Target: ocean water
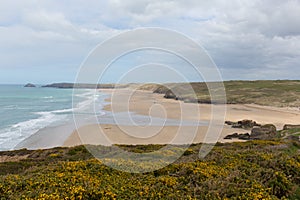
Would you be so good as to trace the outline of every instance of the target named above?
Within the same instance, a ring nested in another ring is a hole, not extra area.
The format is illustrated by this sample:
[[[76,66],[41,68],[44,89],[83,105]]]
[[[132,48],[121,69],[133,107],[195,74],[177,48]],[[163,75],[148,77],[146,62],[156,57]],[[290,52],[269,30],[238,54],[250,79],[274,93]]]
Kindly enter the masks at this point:
[[[81,113],[87,116],[95,114],[95,109],[98,116],[104,114],[102,110],[101,110],[104,104],[104,94],[94,90],[86,90],[84,89],[78,90],[73,94],[73,89],[67,89],[45,88],[40,87],[32,88],[25,88],[21,85],[0,85],[0,151],[14,149],[14,147],[27,138],[41,129],[47,127],[62,125],[71,121],[74,113],[80,114]],[[72,105],[72,96],[74,96],[74,102]]]
[[[208,122],[196,121],[186,121],[171,119],[166,119],[140,115],[133,112],[128,112],[114,113],[103,110],[103,106],[109,103],[104,101],[109,95],[98,90],[84,89],[77,89],[74,91],[70,89],[42,88],[43,87],[29,88],[25,88],[21,85],[0,85],[0,151],[10,150],[22,148],[36,149],[39,148],[48,148],[63,144],[64,140],[71,134],[74,129],[87,124],[96,124],[94,123],[140,126],[180,126],[178,125],[195,126],[208,125]],[[27,139],[36,133],[46,139],[33,145]],[[47,141],[47,137],[40,134],[51,134],[55,138],[55,142]]]

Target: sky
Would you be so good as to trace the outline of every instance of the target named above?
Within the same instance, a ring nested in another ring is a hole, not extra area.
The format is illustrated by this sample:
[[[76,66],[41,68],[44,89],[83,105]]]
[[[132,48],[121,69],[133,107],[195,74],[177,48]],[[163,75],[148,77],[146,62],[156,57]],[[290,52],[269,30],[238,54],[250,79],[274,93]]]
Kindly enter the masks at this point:
[[[152,27],[163,28],[180,32],[193,40],[203,47],[215,63],[219,70],[224,80],[291,79],[300,79],[300,0],[233,0],[229,1],[219,0],[204,1],[194,0],[140,0],[136,1],[128,0],[112,0],[108,1],[94,0],[25,0],[0,0],[0,84],[21,84],[29,82],[43,84],[55,82],[74,82],[80,66],[94,48],[99,44],[115,35],[139,28]],[[136,57],[127,57],[122,65],[128,65],[128,59],[135,59],[142,56],[137,54]],[[107,76],[107,82],[114,82],[113,72]],[[154,70],[159,71],[161,66],[163,74],[163,65],[157,65]],[[145,73],[138,77],[142,81]],[[170,60],[169,56],[165,56],[166,60]],[[199,80],[191,78],[191,82]],[[151,62],[149,55],[146,60]],[[123,60],[119,60],[120,66]]]

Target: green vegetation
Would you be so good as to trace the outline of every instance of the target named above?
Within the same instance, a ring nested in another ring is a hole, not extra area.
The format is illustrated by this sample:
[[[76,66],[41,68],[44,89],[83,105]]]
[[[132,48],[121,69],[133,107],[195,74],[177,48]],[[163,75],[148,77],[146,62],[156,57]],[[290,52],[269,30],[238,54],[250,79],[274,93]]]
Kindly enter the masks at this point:
[[[204,160],[199,160],[198,155],[201,144],[195,144],[190,146],[180,159],[164,168],[149,173],[137,174],[122,172],[108,167],[92,157],[86,149],[82,146],[70,148],[58,148],[32,151],[24,150],[0,153],[0,157],[16,158],[26,156],[26,159],[0,163],[0,199],[160,199],[283,199],[300,199],[300,142],[284,141],[279,140],[273,141],[264,141],[258,140],[241,143],[217,144]],[[119,146],[131,152],[152,152],[161,147],[157,145],[148,145],[146,146]],[[121,160],[113,157],[110,161],[118,164]],[[108,147],[97,147],[105,154]],[[168,152],[164,152],[161,156],[173,156]]]
[[[287,138],[289,136],[300,136],[300,128],[293,128],[295,129],[282,130],[278,131],[278,135],[280,135],[282,137]]]
[[[287,106],[300,107],[300,81],[284,80],[280,80],[272,81],[268,80],[264,81],[262,80],[260,81],[225,81],[224,84],[226,92],[227,103],[232,104],[250,104],[252,103],[260,105],[271,105],[280,107]],[[189,102],[210,103],[210,97],[206,84],[202,82],[198,83],[190,83],[190,84],[194,90],[196,97],[192,94],[191,90],[187,90],[188,83],[171,83],[163,85],[151,84],[147,84],[140,87],[141,89],[150,90],[159,93],[166,94],[167,97],[174,98],[170,90],[177,94],[175,98]]]
[[[252,103],[260,105],[271,105],[281,107],[285,106],[300,107],[300,80],[259,80],[257,81],[226,81],[224,82],[227,104],[250,104]],[[56,83],[43,86],[43,87],[66,88],[97,88],[101,89],[122,88],[138,88],[144,90],[149,90],[158,93],[164,94],[168,98],[174,98],[188,102],[211,103],[210,95],[205,82],[194,82],[192,83],[169,83],[161,85],[157,84],[140,84],[136,83],[124,84],[85,84],[63,83]],[[191,86],[193,90],[188,90],[189,86]],[[217,101],[212,103],[218,103]]]

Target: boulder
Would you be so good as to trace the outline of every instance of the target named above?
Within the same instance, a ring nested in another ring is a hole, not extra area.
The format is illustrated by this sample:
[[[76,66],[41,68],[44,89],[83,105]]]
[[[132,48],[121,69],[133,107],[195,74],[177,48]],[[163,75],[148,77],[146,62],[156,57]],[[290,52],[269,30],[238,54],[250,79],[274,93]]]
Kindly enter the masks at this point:
[[[255,126],[260,126],[260,124],[258,124],[254,121],[253,120],[249,120],[245,119],[246,120],[238,121],[238,123],[242,125],[243,128],[253,128]]]
[[[257,126],[252,128],[250,136],[251,139],[271,139],[275,137],[276,135],[276,127],[272,124],[265,124],[267,125]]]
[[[232,128],[237,128],[250,129],[254,127],[255,126],[261,126],[261,125],[256,123],[255,121],[251,120],[244,119],[246,120],[242,120],[237,122],[226,121],[225,123],[232,126]]]
[[[250,138],[250,134],[249,133],[245,133],[243,134],[239,134],[238,139],[245,140],[249,140]]]
[[[247,133],[242,134],[234,133],[233,134],[225,136],[224,139],[233,139],[234,138],[244,140],[249,140],[250,139],[250,135],[251,134]]]
[[[236,122],[229,121],[225,121],[225,124],[230,125],[232,125]]]
[[[238,138],[239,134],[237,133],[233,133],[233,134],[225,136],[224,139],[227,139]]]
[[[28,83],[25,85],[23,86],[25,87],[36,87],[34,84]]]

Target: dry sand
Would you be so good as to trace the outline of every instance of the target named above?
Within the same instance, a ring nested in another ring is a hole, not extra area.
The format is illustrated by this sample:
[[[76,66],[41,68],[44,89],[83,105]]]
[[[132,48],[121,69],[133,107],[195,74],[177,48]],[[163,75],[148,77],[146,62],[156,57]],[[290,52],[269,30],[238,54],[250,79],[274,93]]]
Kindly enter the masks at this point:
[[[74,146],[84,144],[92,144],[96,145],[99,144],[103,145],[120,144],[130,144],[134,145],[139,144],[182,144],[199,143],[205,141],[208,143],[213,143],[217,141],[222,142],[229,142],[240,141],[238,140],[225,140],[223,139],[225,136],[234,132],[244,133],[248,131],[242,129],[238,129],[232,130],[233,129],[225,126],[219,136],[218,132],[214,135],[208,135],[206,139],[205,138],[208,127],[206,126],[201,127],[189,126],[169,126],[159,127],[155,126],[147,127],[147,132],[140,132],[139,131],[140,135],[138,135],[137,127],[133,126],[102,125],[88,125],[78,129],[78,130],[73,132],[71,136],[65,141],[64,146]]]
[[[222,109],[224,109],[224,105],[197,104],[187,103],[170,99],[166,99],[160,94],[154,94],[148,91],[144,91],[124,89],[116,89],[114,90],[101,90],[111,94],[111,98],[106,100],[113,103],[106,105],[105,110],[115,112],[132,112],[143,115],[149,115],[153,117],[194,121],[209,121],[212,117],[212,106],[217,112],[213,115],[220,120],[219,124],[212,128],[223,128],[221,132],[211,132],[207,134],[208,126],[162,126],[164,127],[154,126],[141,127],[139,126],[122,126],[102,124],[103,125],[88,125],[80,128],[72,133],[70,137],[65,141],[64,146],[72,146],[82,144],[100,144],[104,145],[117,144],[151,144],[182,143],[191,142],[195,143],[204,142],[214,142],[217,140],[220,142],[231,142],[237,140],[223,140],[225,136],[232,133],[244,133],[249,131],[241,129],[234,129],[224,125],[222,119],[233,121],[248,119],[254,120],[259,123],[264,124],[270,123],[275,124],[278,129],[282,128],[284,124],[300,124],[300,113],[298,109],[282,108],[278,108],[269,106],[247,105],[226,105],[227,114],[222,117]]]
[[[107,110],[113,110],[113,112],[121,112],[126,111],[129,103],[129,110],[144,115],[149,115],[157,117],[162,117],[161,112],[148,112],[157,105],[165,110],[168,118],[177,119],[184,117],[184,119],[209,121],[211,118],[211,112],[212,104],[201,104],[185,103],[171,99],[166,99],[161,95],[146,91],[135,91],[131,97],[131,98],[128,102],[128,94],[130,94],[130,90],[118,90],[114,92],[112,90],[106,91],[113,94],[112,97],[109,101],[113,100],[113,104],[108,105],[104,108]],[[293,108],[281,108],[269,106],[263,106],[252,104],[230,104],[226,106],[226,111],[225,120],[236,121],[247,119],[253,120],[259,123],[264,124],[273,123],[278,129],[282,129],[284,124],[300,124],[300,113],[299,109]],[[201,116],[193,115],[188,115],[191,113],[196,113],[198,109]],[[214,105],[215,108],[223,107],[223,105]],[[182,116],[182,112],[188,113],[186,115]]]

